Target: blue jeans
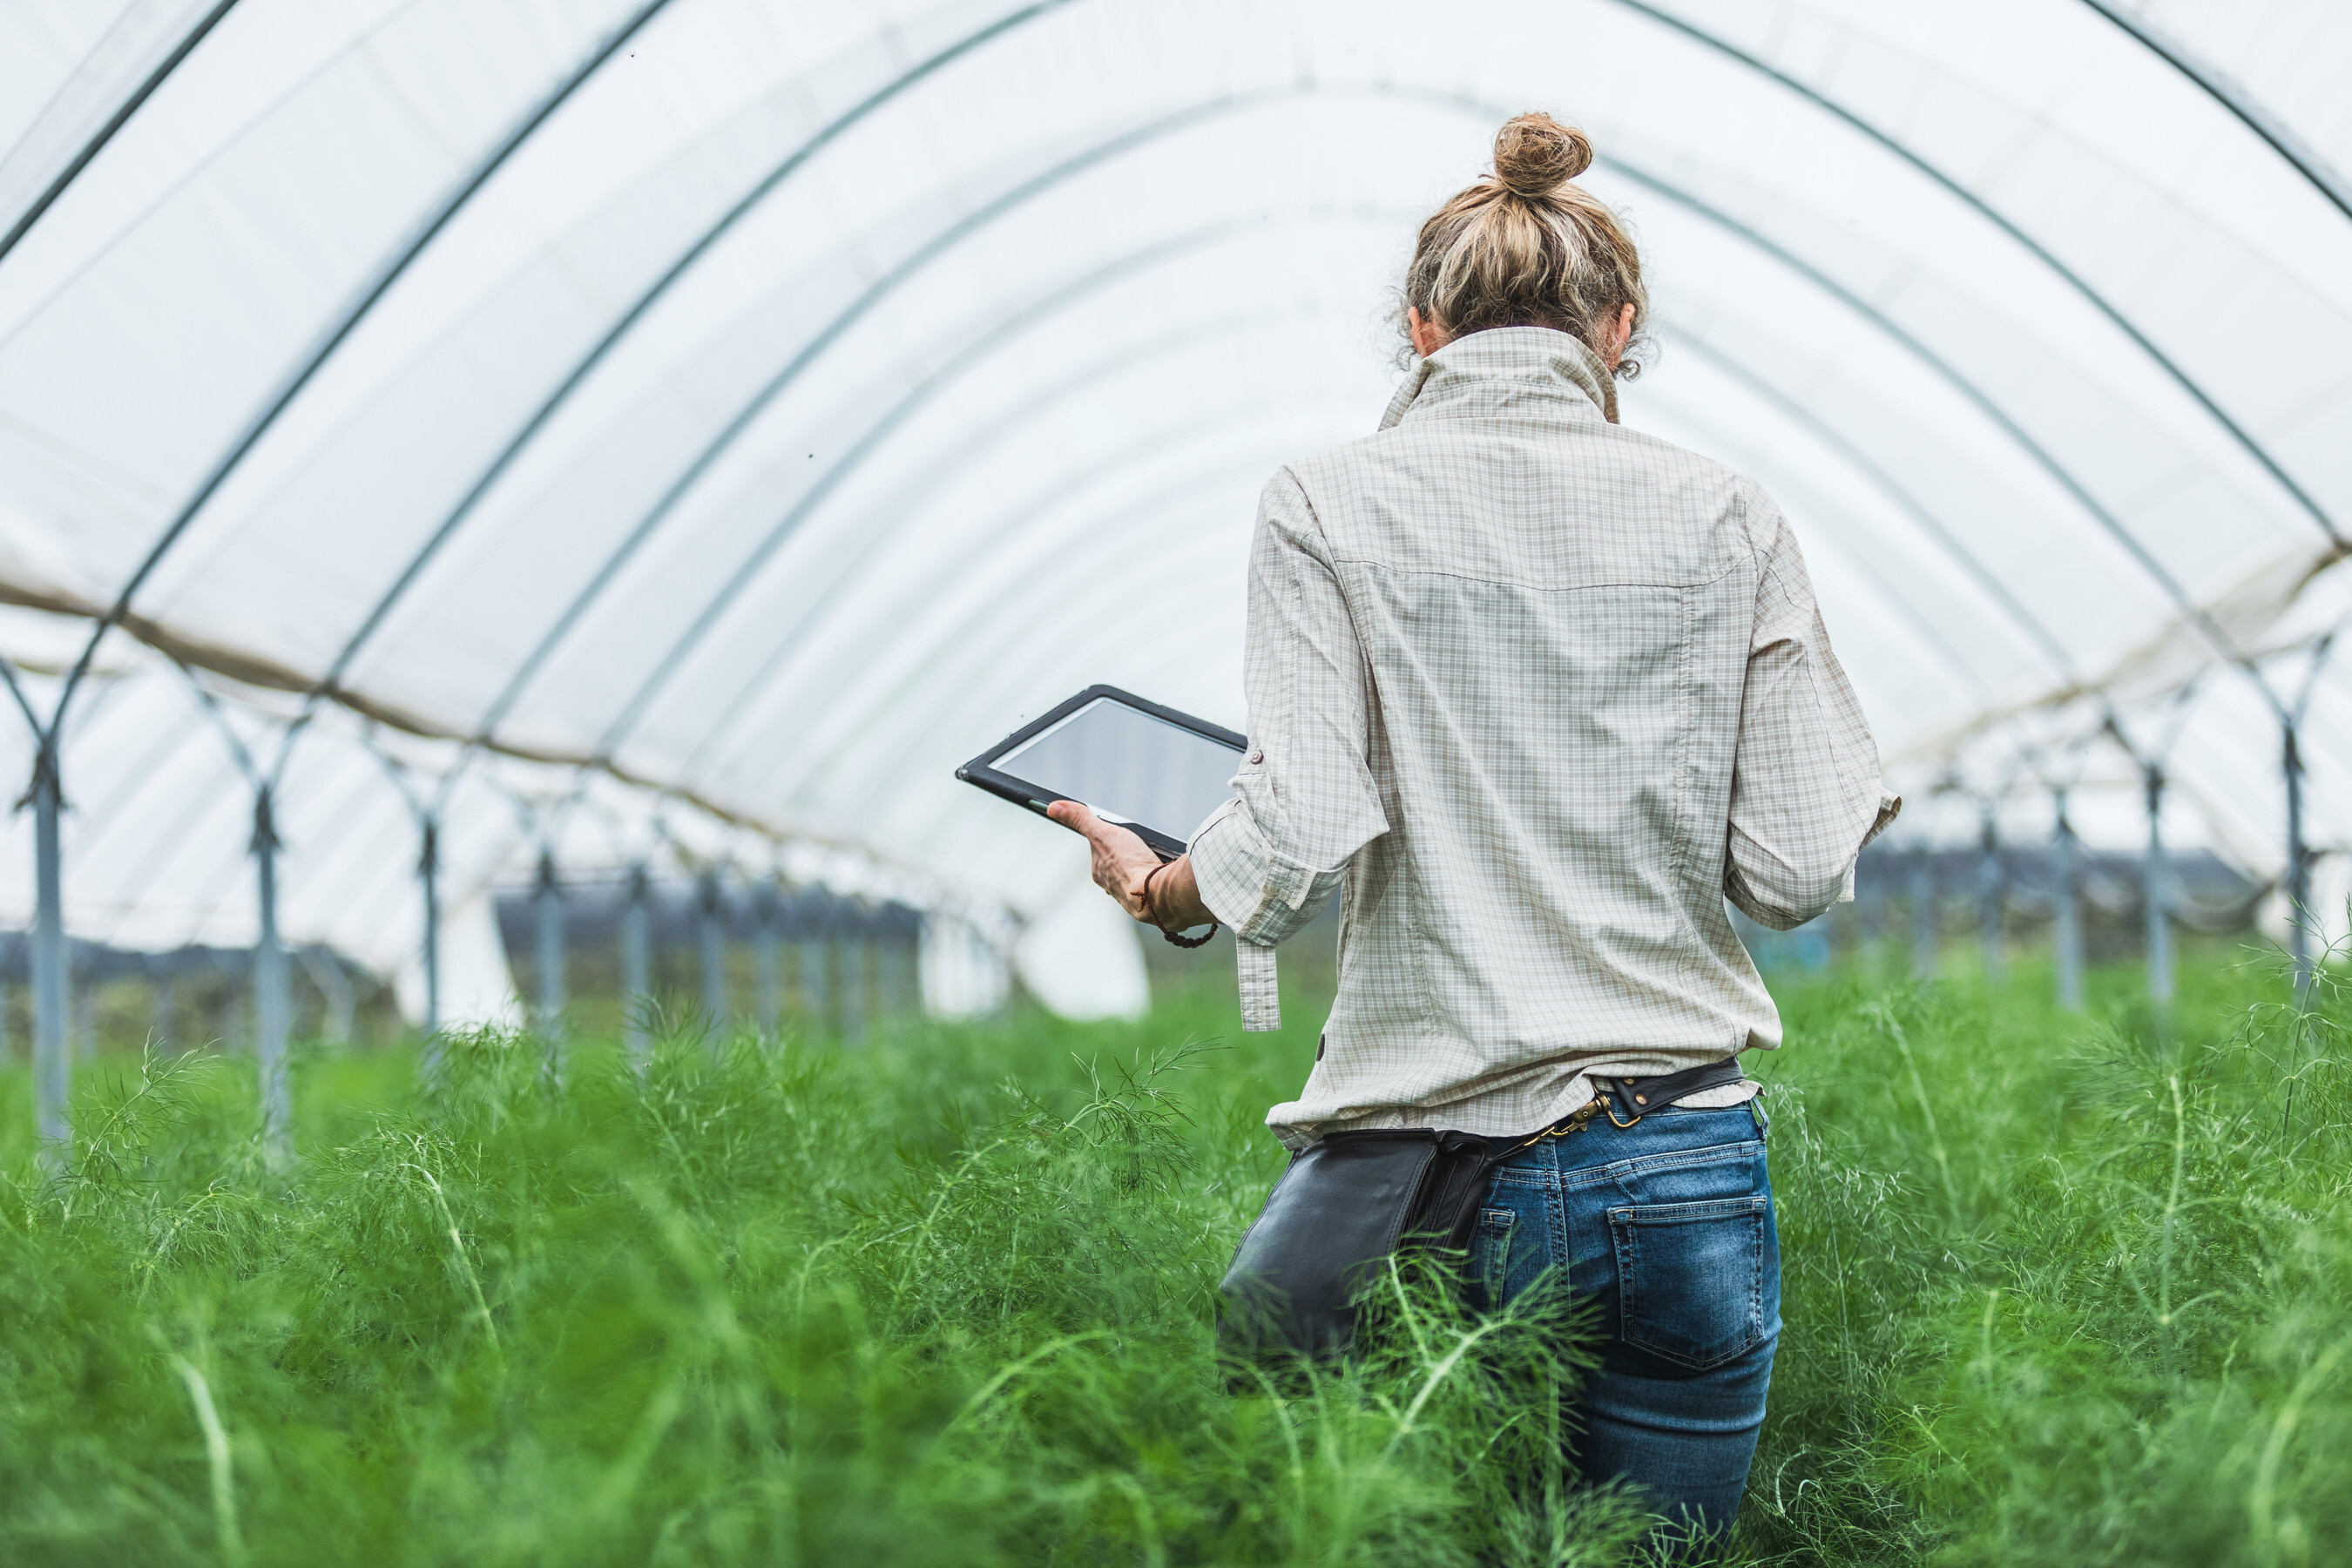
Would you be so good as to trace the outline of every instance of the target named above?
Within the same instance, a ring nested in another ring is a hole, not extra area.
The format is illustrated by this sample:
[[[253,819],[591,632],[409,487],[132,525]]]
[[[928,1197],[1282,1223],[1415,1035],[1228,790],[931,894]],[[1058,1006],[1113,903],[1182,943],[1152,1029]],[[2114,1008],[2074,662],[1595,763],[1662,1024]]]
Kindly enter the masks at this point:
[[[1473,1291],[1490,1310],[1533,1289],[1566,1288],[1596,1305],[1602,1363],[1580,1389],[1573,1416],[1578,1468],[1594,1483],[1622,1477],[1664,1518],[1719,1534],[1732,1525],[1757,1445],[1780,1322],[1780,1258],[1762,1140],[1766,1121],[1753,1103],[1719,1110],[1665,1109],[1622,1130],[1598,1116],[1581,1131],[1528,1148],[1496,1168],[1469,1260]]]

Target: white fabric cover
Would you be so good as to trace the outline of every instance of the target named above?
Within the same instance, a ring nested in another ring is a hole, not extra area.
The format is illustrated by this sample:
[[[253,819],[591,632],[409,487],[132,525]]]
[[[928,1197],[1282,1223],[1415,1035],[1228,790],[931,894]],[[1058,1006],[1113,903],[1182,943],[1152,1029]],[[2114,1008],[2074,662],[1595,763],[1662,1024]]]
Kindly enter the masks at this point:
[[[58,192],[0,260],[0,645],[45,718],[90,625],[150,563],[64,724],[67,911],[77,933],[139,944],[250,940],[249,786],[169,652],[198,669],[267,772],[305,689],[334,687],[284,766],[286,931],[395,969],[415,952],[415,820],[367,739],[434,780],[466,757],[444,826],[452,910],[556,840],[567,862],[609,864],[681,841],[761,872],[784,854],[811,875],[950,911],[994,945],[1085,887],[1078,843],[951,780],[953,764],[1075,689],[1105,679],[1239,726],[1241,577],[1253,495],[1276,463],[1370,428],[1396,375],[1385,311],[1418,218],[1482,168],[1497,121],[1532,105],[1577,118],[1601,151],[1587,184],[1632,216],[1655,279],[1663,353],[1622,395],[1625,420],[1751,470],[1790,510],[1895,784],[2032,798],[2065,781],[2094,838],[2137,842],[2137,776],[2098,732],[2109,711],[2145,745],[2193,679],[2171,763],[2179,831],[2269,875],[2284,856],[2277,714],[2244,662],[2292,709],[2310,648],[2347,610],[2336,535],[2352,521],[2352,11],[2323,0],[2154,0],[2108,15],[2080,0],[1478,0],[1445,10],[1331,0],[851,2],[783,12],[751,0],[239,0],[62,188],[57,181],[213,7],[167,0],[86,0],[0,7],[0,236]],[[2352,837],[2346,661],[2330,662],[2308,698],[2309,834],[2326,849]],[[28,918],[30,833],[0,840],[0,921]]]

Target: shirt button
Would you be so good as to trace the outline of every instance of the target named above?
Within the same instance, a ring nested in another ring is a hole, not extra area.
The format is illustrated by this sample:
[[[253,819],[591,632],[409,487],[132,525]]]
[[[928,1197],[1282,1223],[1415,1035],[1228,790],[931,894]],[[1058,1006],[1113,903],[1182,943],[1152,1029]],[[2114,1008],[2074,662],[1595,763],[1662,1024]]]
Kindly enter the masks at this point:
[[[1248,763],[1255,765],[1263,763],[1265,756],[1261,749],[1250,752],[1247,759]]]

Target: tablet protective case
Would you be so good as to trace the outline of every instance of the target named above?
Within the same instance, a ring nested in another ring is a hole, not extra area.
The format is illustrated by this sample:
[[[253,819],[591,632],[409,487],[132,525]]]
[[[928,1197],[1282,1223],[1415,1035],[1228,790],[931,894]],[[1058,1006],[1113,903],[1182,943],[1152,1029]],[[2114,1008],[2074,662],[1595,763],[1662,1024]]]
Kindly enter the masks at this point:
[[[1097,701],[1108,699],[1233,752],[1236,769],[1247,743],[1244,736],[1189,714],[1145,700],[1114,687],[1097,684],[1076,694],[956,770],[956,777],[1041,815],[1055,801],[1071,798],[1050,785],[1019,776],[1017,772],[997,766],[999,761]],[[1187,837],[1199,823],[1154,823],[1124,819],[1123,823],[1166,861],[1184,853]]]

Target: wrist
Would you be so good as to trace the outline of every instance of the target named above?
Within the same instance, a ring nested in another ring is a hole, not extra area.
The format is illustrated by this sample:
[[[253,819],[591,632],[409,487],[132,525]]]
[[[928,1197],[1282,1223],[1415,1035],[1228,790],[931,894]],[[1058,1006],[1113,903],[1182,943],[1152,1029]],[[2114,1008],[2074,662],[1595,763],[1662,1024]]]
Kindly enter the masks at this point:
[[[1188,855],[1152,868],[1147,872],[1139,889],[1139,920],[1159,928],[1167,942],[1182,948],[1199,948],[1213,938],[1220,922],[1202,900]],[[1185,937],[1180,932],[1202,924],[1211,929],[1199,937]]]
[[[1159,925],[1160,921],[1156,910],[1154,879],[1168,868],[1166,863],[1157,863],[1145,870],[1140,878],[1130,884],[1129,898],[1125,901],[1132,917],[1143,923]]]
[[[1150,896],[1145,901],[1146,919],[1164,931],[1174,931],[1219,923],[1202,900],[1189,854],[1158,868],[1148,880]]]

